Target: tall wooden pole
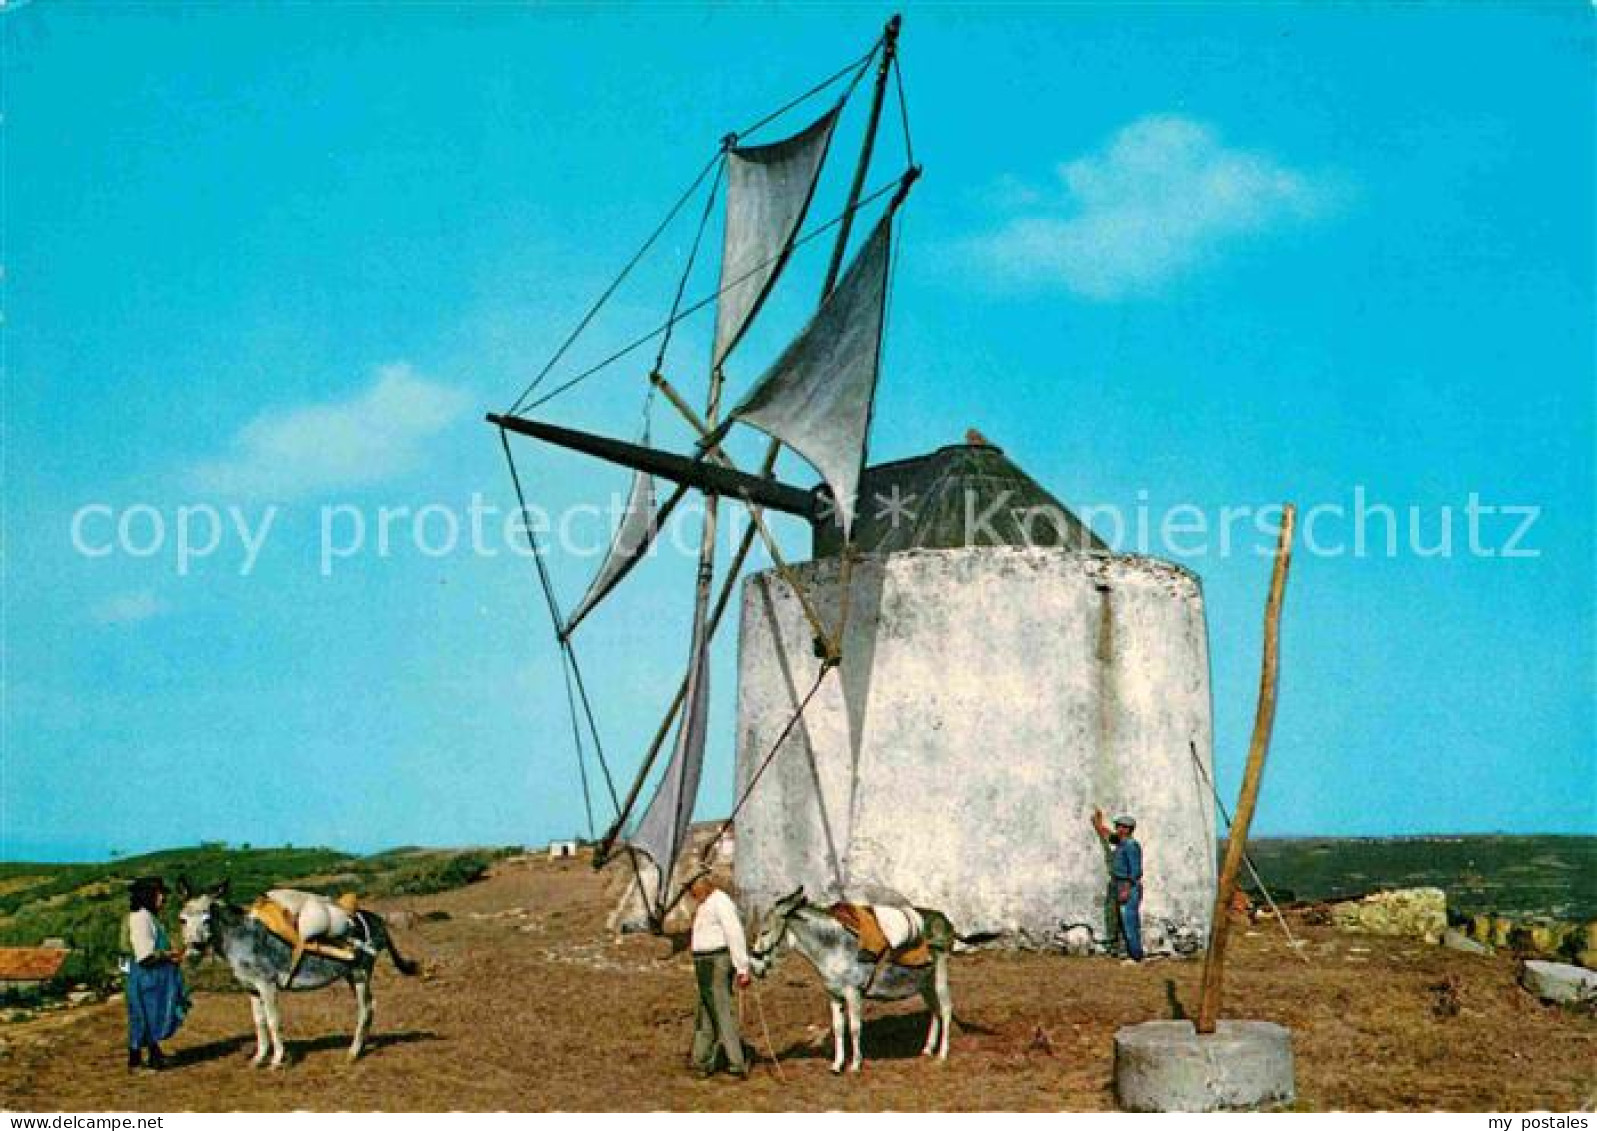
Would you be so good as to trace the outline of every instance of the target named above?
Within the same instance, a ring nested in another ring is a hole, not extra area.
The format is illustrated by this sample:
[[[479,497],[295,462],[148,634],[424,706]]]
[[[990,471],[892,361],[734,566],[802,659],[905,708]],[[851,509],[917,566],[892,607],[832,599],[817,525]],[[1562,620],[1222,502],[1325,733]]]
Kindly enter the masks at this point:
[[[869,170],[885,95],[887,82],[896,54],[898,37],[901,25],[901,15],[895,14],[886,23],[883,34],[881,56],[876,74],[868,120],[859,157],[822,289],[822,303],[829,296],[836,283],[843,261],[853,224],[854,215]]]
[[[1243,780],[1220,874],[1211,925],[1211,934],[1203,972],[1201,995],[1196,1030],[1202,1034],[1214,1033],[1222,998],[1224,957],[1229,929],[1229,910],[1245,855],[1247,835],[1256,807],[1275,714],[1279,659],[1279,622],[1290,561],[1295,521],[1295,506],[1286,503],[1283,510],[1265,616],[1261,680],[1254,725]]]

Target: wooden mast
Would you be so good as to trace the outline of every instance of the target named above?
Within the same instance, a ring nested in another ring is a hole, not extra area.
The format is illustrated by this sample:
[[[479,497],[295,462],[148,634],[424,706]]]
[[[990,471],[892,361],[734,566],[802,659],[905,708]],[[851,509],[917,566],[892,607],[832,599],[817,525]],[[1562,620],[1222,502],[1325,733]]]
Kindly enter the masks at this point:
[[[1283,510],[1265,616],[1261,678],[1254,725],[1237,807],[1230,829],[1212,917],[1210,941],[1203,970],[1201,995],[1196,1029],[1201,1035],[1215,1032],[1222,996],[1224,959],[1229,929],[1229,909],[1245,854],[1247,835],[1256,807],[1275,714],[1279,660],[1279,624],[1290,561],[1295,521],[1295,506],[1286,503]]]
[[[853,225],[853,218],[862,194],[872,157],[886,90],[886,83],[896,56],[896,46],[901,25],[901,15],[893,14],[885,25],[882,40],[882,55],[878,64],[867,125],[858,161],[821,293],[822,304],[834,289],[840,271]]]
[[[884,27],[881,58],[877,68],[868,123],[845,210],[822,291],[823,304],[835,286],[850,236],[854,217],[871,162],[889,75],[896,59],[896,48],[902,17],[895,12]],[[852,540],[846,538],[841,550],[841,567],[839,575],[839,612],[834,645],[824,660],[834,666],[841,662],[843,642],[851,603],[852,574],[855,555]],[[899,207],[919,174],[919,168],[911,167],[888,207],[889,216]]]

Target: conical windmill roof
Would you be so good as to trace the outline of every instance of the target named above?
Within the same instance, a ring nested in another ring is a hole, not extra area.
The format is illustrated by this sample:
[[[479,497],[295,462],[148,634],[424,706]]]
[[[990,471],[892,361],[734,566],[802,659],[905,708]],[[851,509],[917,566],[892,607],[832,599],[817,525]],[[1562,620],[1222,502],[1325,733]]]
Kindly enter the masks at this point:
[[[854,530],[857,549],[864,553],[889,553],[915,549],[939,549],[975,546],[1047,546],[1107,554],[1109,547],[1077,516],[990,443],[967,443],[943,447],[930,454],[868,467],[862,475]],[[814,527],[816,557],[837,555],[841,548],[841,533],[835,522],[820,522]]]

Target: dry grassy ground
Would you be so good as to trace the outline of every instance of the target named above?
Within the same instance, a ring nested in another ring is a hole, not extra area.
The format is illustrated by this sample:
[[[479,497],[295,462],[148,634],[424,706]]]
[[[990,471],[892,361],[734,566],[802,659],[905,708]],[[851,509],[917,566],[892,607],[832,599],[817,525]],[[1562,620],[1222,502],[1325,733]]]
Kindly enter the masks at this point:
[[[759,989],[782,1075],[764,1062],[748,1083],[698,1079],[684,1067],[693,1009],[689,959],[655,938],[614,943],[603,935],[604,887],[585,864],[516,859],[468,889],[389,906],[442,910],[452,918],[396,929],[401,947],[427,967],[424,978],[402,979],[385,961],[378,980],[375,1040],[365,1058],[351,1066],[343,1058],[354,1009],[346,990],[289,996],[283,1008],[292,1064],[279,1072],[247,1066],[253,1045],[247,1000],[238,994],[200,992],[185,1029],[168,1045],[175,1067],[166,1073],[129,1075],[124,1068],[124,1014],[119,1001],[0,1028],[0,1105],[21,1110],[539,1109],[1111,1109],[1112,1033],[1125,1023],[1170,1016],[1171,998],[1194,1000],[1199,964],[1158,961],[1134,968],[1108,960],[993,952],[957,956],[952,970],[958,1025],[946,1066],[918,1059],[924,1016],[909,1004],[868,1009],[865,1071],[857,1079],[830,1076],[826,1002],[806,965],[792,955]],[[1511,958],[1474,958],[1408,941],[1365,939],[1299,926],[1312,966],[1292,958],[1275,925],[1263,922],[1233,944],[1228,981],[1229,1013],[1288,1024],[1295,1031],[1300,1107],[1307,1109],[1565,1110],[1597,1104],[1597,1020],[1541,1006],[1516,987]],[[746,998],[746,1037],[764,1046],[755,999]],[[1449,977],[1456,977],[1455,1014],[1447,1006]]]

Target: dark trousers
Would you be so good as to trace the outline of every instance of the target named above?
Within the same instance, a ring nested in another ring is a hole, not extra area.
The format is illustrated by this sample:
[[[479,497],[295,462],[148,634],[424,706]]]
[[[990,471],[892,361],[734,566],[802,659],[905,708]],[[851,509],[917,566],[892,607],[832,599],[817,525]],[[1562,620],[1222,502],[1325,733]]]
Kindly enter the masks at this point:
[[[692,1050],[692,1064],[703,1073],[713,1072],[724,1063],[735,1074],[746,1075],[747,1067],[741,1035],[737,1021],[733,992],[734,967],[729,953],[723,950],[707,954],[694,954],[694,965],[698,994],[698,1003]]]

